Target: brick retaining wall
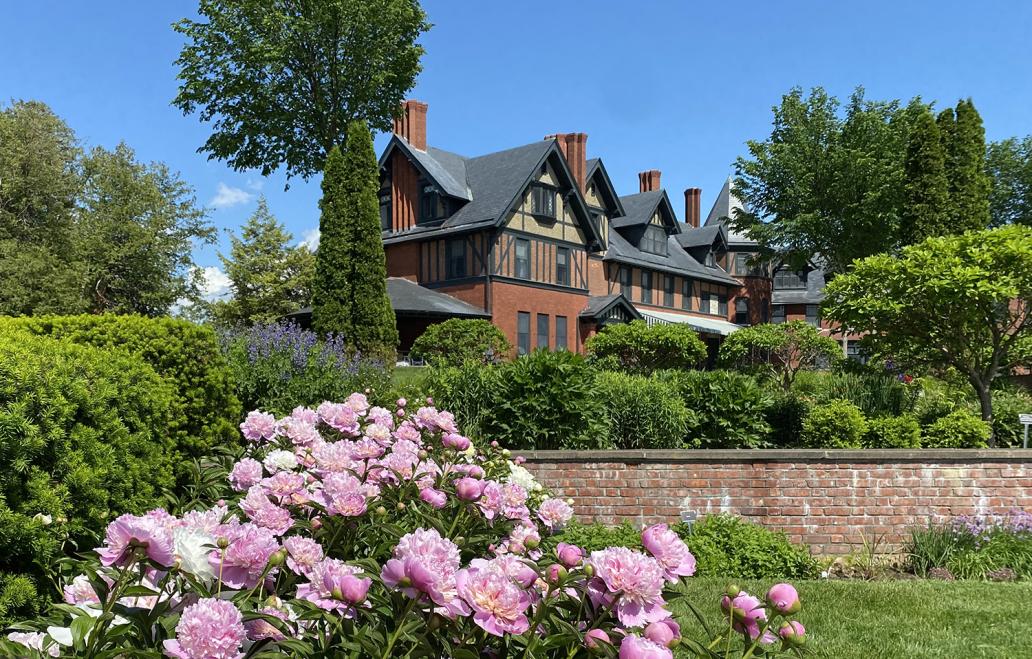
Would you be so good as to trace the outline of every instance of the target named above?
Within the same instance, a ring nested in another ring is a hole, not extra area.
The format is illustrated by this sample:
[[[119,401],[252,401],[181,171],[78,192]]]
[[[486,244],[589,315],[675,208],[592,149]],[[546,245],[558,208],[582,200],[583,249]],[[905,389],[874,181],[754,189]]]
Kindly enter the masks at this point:
[[[572,497],[579,520],[612,523],[628,520],[640,525],[710,513],[729,512],[786,532],[793,541],[809,544],[816,554],[842,554],[858,549],[864,533],[869,539],[878,533],[888,545],[898,545],[913,525],[957,515],[1032,508],[1032,449],[1028,450],[762,450],[534,451],[518,453],[527,459],[526,467],[544,484],[565,497]]]

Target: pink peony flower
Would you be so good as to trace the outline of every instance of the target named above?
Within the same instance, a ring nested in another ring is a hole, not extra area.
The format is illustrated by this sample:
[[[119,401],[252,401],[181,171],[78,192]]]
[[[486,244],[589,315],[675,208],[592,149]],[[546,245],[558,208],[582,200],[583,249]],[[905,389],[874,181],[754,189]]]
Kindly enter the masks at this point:
[[[383,445],[371,438],[364,438],[354,443],[351,453],[352,460],[365,460],[379,458],[384,454],[385,450]]]
[[[244,655],[240,650],[247,637],[241,613],[232,602],[211,598],[202,599],[185,609],[176,627],[176,638],[164,641],[165,654],[176,659],[241,659]]]
[[[225,525],[217,530],[216,536],[229,542],[224,550],[216,549],[210,553],[208,559],[214,573],[225,584],[232,589],[252,588],[256,586],[273,553],[279,550],[279,545],[272,531],[250,523],[235,525]]]
[[[501,511],[504,516],[510,520],[523,519],[529,518],[530,514],[526,504],[528,497],[526,489],[519,485],[514,483],[508,483],[502,486],[502,500]]]
[[[234,490],[239,491],[245,491],[261,481],[263,474],[262,464],[252,458],[245,458],[234,464],[229,476],[230,483]]]
[[[645,529],[642,534],[642,542],[644,547],[658,562],[664,570],[668,581],[677,582],[679,576],[692,576],[696,570],[696,560],[680,537],[665,524],[658,524]]]
[[[254,619],[244,623],[248,639],[252,641],[258,641],[266,639],[270,639],[276,641],[282,640],[286,637],[284,633],[268,621],[263,619]],[[288,621],[289,617],[285,611],[273,606],[267,606],[260,609],[259,613],[274,617],[286,622]]]
[[[624,547],[613,547],[591,553],[590,563],[594,570],[595,576],[589,584],[589,595],[596,606],[607,606],[615,600],[614,611],[621,624],[628,627],[637,627],[668,618],[672,614],[664,608],[665,602],[662,596],[665,574],[656,560],[639,552]]]
[[[596,628],[588,630],[585,634],[585,638],[584,643],[587,649],[592,650],[600,649],[607,645],[612,644],[609,636],[604,630]]]
[[[381,572],[381,577],[386,585],[393,588],[400,588],[405,595],[412,598],[419,598],[424,595],[440,607],[438,611],[451,617],[469,614],[469,609],[457,595],[456,574],[461,564],[459,548],[447,538],[442,538],[436,530],[418,529],[401,537],[393,552],[393,558],[386,562]]]
[[[481,480],[485,477],[485,472],[483,468],[478,465],[470,464],[457,464],[452,467],[455,472],[463,474],[471,478]]]
[[[419,494],[420,499],[435,509],[441,509],[447,505],[447,496],[443,491],[428,487],[421,490]]]
[[[329,473],[322,481],[322,494],[325,506],[330,514],[352,517],[359,516],[366,512],[367,500],[363,485],[355,476],[345,473]]]
[[[501,511],[503,504],[503,494],[502,485],[492,480],[485,482],[480,500],[477,502],[486,519],[491,520]]]
[[[792,614],[798,612],[801,608],[801,602],[797,591],[791,584],[785,583],[780,583],[771,587],[767,594],[766,599],[773,609],[782,614]]]
[[[555,498],[551,498],[542,502],[538,509],[538,517],[550,531],[556,531],[562,528],[573,516],[573,508],[567,503],[561,499]]]
[[[104,566],[114,565],[121,566],[129,562],[133,548],[143,548],[148,559],[164,567],[170,567],[175,560],[173,536],[169,526],[154,517],[124,514],[107,526],[104,546],[96,549]]]
[[[364,414],[370,407],[367,397],[363,394],[359,393],[352,393],[348,398],[346,402],[347,405],[358,414]]]
[[[345,404],[325,402],[318,406],[317,412],[321,420],[328,425],[343,434],[350,437],[354,437],[359,435],[359,429],[358,416],[352,408]]]
[[[272,440],[278,433],[278,427],[276,418],[271,414],[255,410],[248,413],[244,421],[240,424],[240,428],[245,438],[251,442],[259,442],[263,440]]]
[[[323,474],[334,472],[340,473],[348,471],[356,471],[363,466],[352,457],[353,447],[350,442],[341,441],[337,442],[328,442],[317,446],[311,451],[319,473]]]
[[[658,622],[651,623],[644,629],[644,636],[655,643],[664,647],[672,647],[681,639],[681,633],[679,625],[672,617]]]
[[[297,501],[295,497],[304,491],[306,486],[306,479],[302,474],[288,471],[280,471],[272,476],[262,480],[261,485],[267,495],[276,497],[283,503],[302,503],[305,497]]]
[[[468,450],[471,445],[471,441],[467,438],[456,433],[447,433],[442,438],[442,443],[444,447],[452,449],[456,451],[461,452]]]
[[[348,565],[338,559],[326,558],[312,566],[309,583],[298,585],[297,598],[309,600],[324,610],[349,613],[354,605],[364,601],[372,580],[355,576],[361,573],[360,568]]]
[[[517,554],[526,554],[528,550],[535,549],[540,543],[541,539],[536,527],[532,523],[516,525],[511,531],[509,536],[504,544],[505,550]]]
[[[393,416],[390,411],[382,407],[377,406],[370,408],[366,416],[369,421],[373,424],[385,427],[389,430],[393,428],[394,422]]]
[[[478,500],[481,496],[484,486],[483,481],[473,478],[467,476],[459,479],[455,482],[456,496],[463,501],[472,502]]]
[[[733,598],[729,596],[724,596],[721,601],[721,608],[726,616],[730,616],[733,629],[739,633],[748,634],[751,639],[757,639],[760,635],[760,623],[767,621],[766,613],[759,599],[743,591]]]
[[[556,547],[556,554],[562,564],[568,568],[573,568],[579,565],[583,558],[584,553],[581,548],[570,544],[560,542]]]
[[[311,422],[291,417],[289,417],[282,422],[281,427],[282,433],[291,441],[294,446],[303,447],[313,447],[322,442],[322,438],[315,424],[317,421]]]
[[[803,625],[797,621],[793,620],[788,622],[783,623],[778,632],[779,636],[786,641],[789,645],[798,646],[804,644],[806,631]]]
[[[291,536],[283,540],[283,546],[288,550],[288,556],[286,562],[289,569],[298,574],[309,577],[312,569],[324,556],[322,546],[313,539],[301,536]]]
[[[256,485],[249,489],[247,496],[238,504],[251,521],[259,526],[269,530],[276,535],[281,535],[287,532],[293,524],[293,519],[289,511],[274,504],[266,495],[261,486]]]
[[[483,561],[478,566],[460,570],[457,575],[458,593],[473,610],[475,623],[490,634],[500,637],[507,633],[520,635],[529,629],[529,620],[525,614],[531,603],[531,599],[526,590],[513,581],[501,567],[497,567],[491,561]]]
[[[53,657],[60,657],[60,645],[53,641],[45,651],[44,644],[46,640],[46,635],[41,632],[12,632],[7,635],[7,639],[12,642],[26,647],[37,652]]]
[[[93,604],[99,604],[101,600],[86,575],[78,575],[68,584],[63,589],[64,601],[68,604],[74,605]]]
[[[318,413],[310,408],[302,406],[296,406],[291,413],[290,418],[313,426],[317,425],[320,419]]]
[[[621,643],[619,653],[619,659],[673,659],[673,653],[669,649],[650,640],[636,635],[629,635],[624,637]]]

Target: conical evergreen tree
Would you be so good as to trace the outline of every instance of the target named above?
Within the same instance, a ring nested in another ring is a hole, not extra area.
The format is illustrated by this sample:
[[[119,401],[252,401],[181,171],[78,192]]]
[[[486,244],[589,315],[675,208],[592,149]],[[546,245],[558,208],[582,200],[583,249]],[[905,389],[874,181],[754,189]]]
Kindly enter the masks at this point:
[[[905,203],[902,211],[901,242],[907,244],[918,242],[930,236],[941,235],[951,232],[948,226],[950,209],[949,186],[945,170],[945,160],[940,132],[935,117],[927,110],[916,116],[907,148],[905,164]]]
[[[950,185],[951,233],[985,229],[990,222],[989,201],[991,182],[985,166],[986,151],[985,134],[982,119],[969,98],[957,104],[955,124],[947,144],[946,171]]]
[[[378,166],[371,135],[365,122],[357,121],[349,124],[344,152],[336,146],[327,157],[322,187],[320,231],[313,304],[313,328],[320,333],[341,335],[349,345],[365,354],[391,359],[397,346],[398,337],[395,316],[386,292],[386,261],[381,239],[378,194]]]

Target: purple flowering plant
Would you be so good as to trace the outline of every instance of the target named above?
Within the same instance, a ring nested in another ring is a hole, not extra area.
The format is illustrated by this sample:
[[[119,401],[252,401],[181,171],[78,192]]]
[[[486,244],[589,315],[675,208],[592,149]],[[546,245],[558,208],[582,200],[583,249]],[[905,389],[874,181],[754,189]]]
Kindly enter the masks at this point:
[[[460,433],[451,414],[427,405],[411,406],[402,398],[389,409],[372,405],[364,394],[355,393],[342,402],[297,408],[283,418],[253,410],[240,426],[248,447],[225,476],[228,494],[211,505],[173,515],[159,508],[142,515],[123,515],[110,524],[100,548],[75,565],[77,573],[63,588],[63,599],[46,618],[19,625],[0,642],[0,650],[15,656],[93,657],[162,656],[183,659],[241,659],[245,657],[377,657],[672,658],[675,645],[701,657],[750,657],[802,653],[806,630],[791,617],[801,608],[798,593],[789,583],[773,586],[764,601],[733,588],[720,603],[727,627],[711,632],[708,644],[684,636],[670,609],[681,581],[695,573],[695,559],[683,541],[662,523],[643,530],[643,552],[617,546],[589,553],[563,542],[550,552],[542,551],[542,537],[559,531],[574,515],[569,502],[553,497],[508,452],[494,445],[479,449]]]

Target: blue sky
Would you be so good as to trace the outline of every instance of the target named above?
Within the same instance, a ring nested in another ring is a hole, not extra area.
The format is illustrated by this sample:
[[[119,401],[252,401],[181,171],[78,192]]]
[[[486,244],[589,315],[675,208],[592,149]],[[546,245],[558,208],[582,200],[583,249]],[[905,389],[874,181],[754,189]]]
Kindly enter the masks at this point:
[[[771,108],[790,87],[822,85],[844,99],[856,85],[864,85],[872,98],[923,98],[947,105],[970,95],[982,114],[990,140],[1032,133],[1032,2],[892,2],[742,1],[733,3],[656,0],[536,1],[424,0],[434,28],[424,36],[424,69],[411,96],[429,103],[428,136],[431,144],[469,156],[527,143],[554,132],[588,132],[588,157],[602,156],[620,194],[637,192],[637,171],[658,168],[680,214],[683,188],[702,187],[705,213],[747,140],[769,135]],[[112,147],[124,139],[142,159],[165,161],[196,189],[199,202],[211,206],[210,220],[222,230],[238,228],[254,208],[256,194],[266,194],[272,211],[299,239],[318,226],[318,182],[293,181],[285,192],[285,178],[232,170],[195,152],[208,135],[208,126],[170,106],[177,87],[173,63],[182,43],[169,24],[196,11],[196,1],[137,2],[5,1],[0,17],[0,100],[35,99],[49,103],[86,144]],[[195,255],[201,266],[217,265],[216,248],[203,248]]]

